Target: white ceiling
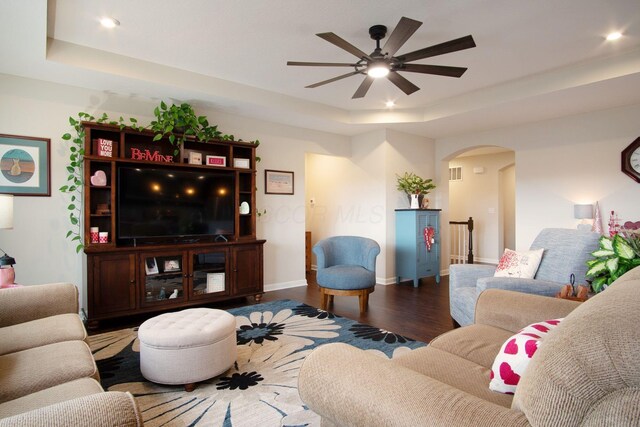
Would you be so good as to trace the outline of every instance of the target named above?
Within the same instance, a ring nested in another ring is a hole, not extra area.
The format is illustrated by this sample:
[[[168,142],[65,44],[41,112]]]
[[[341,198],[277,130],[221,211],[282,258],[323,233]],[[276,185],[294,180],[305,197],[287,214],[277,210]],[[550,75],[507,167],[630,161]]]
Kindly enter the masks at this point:
[[[106,1],[62,0],[4,0],[0,6],[0,72],[96,89],[124,96],[180,100],[208,106],[218,110],[276,122],[350,135],[383,126],[436,138],[640,102],[640,3],[636,0],[429,0],[315,0],[188,0],[114,0]],[[418,61],[418,63],[469,67],[461,79],[408,73],[403,75],[422,89],[408,97],[386,79],[376,81],[364,99],[350,99],[364,77],[354,76],[310,90],[304,86],[348,72],[343,68],[287,67],[285,61],[354,62],[353,56],[314,35],[321,32],[333,32],[368,53],[376,46],[367,29],[374,24],[387,25],[390,33],[403,15],[424,23],[397,54],[401,54],[471,34],[478,47]],[[114,16],[122,24],[110,31],[97,25],[99,17]],[[603,39],[612,30],[622,31],[625,36],[614,44]],[[394,100],[397,106],[391,110],[383,107],[386,100]]]

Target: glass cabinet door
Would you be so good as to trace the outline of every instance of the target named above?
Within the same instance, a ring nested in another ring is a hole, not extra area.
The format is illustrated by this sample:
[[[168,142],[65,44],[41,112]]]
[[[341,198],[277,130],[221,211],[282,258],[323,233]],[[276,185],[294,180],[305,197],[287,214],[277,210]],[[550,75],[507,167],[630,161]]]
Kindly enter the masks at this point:
[[[141,271],[143,278],[143,284],[142,305],[145,306],[170,302],[182,301],[185,299],[184,290],[184,280],[187,275],[186,272],[187,265],[185,265],[182,252],[172,254],[141,254]]]
[[[193,298],[204,298],[216,295],[229,295],[230,291],[228,284],[229,279],[226,274],[228,261],[228,252],[225,248],[220,250],[190,251],[191,273],[191,294]]]

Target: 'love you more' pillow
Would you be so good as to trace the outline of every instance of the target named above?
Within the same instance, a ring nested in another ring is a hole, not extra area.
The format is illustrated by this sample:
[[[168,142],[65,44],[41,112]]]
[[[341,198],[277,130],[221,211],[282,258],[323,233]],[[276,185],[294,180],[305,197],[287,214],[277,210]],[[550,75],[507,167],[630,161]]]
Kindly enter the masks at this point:
[[[562,319],[555,319],[536,323],[529,325],[516,334],[510,337],[502,346],[492,365],[489,388],[493,391],[509,394],[515,393],[517,384],[524,373],[531,359],[541,344],[548,333],[559,324]]]

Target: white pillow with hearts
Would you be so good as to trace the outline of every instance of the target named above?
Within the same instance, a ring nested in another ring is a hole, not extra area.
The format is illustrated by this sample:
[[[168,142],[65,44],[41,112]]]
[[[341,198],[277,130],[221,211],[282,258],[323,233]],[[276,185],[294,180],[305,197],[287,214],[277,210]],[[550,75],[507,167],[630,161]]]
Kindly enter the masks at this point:
[[[510,337],[502,346],[492,365],[489,388],[493,391],[509,394],[514,394],[517,386],[521,377],[524,373],[531,359],[542,343],[547,334],[560,323],[561,319],[553,319],[528,325],[516,334]]]

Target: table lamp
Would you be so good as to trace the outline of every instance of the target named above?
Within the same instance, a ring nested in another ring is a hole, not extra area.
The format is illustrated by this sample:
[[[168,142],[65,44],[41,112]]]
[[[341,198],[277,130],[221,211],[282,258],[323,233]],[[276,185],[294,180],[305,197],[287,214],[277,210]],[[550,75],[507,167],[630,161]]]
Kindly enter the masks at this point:
[[[13,287],[15,279],[15,272],[13,266],[16,262],[14,258],[8,255],[4,250],[0,248],[0,252],[4,254],[0,259],[0,288]],[[0,229],[9,229],[13,228],[13,195],[0,194]]]
[[[591,231],[592,225],[591,223],[585,223],[584,220],[593,219],[593,204],[574,204],[574,218],[582,220],[578,225],[578,230],[587,231]]]

